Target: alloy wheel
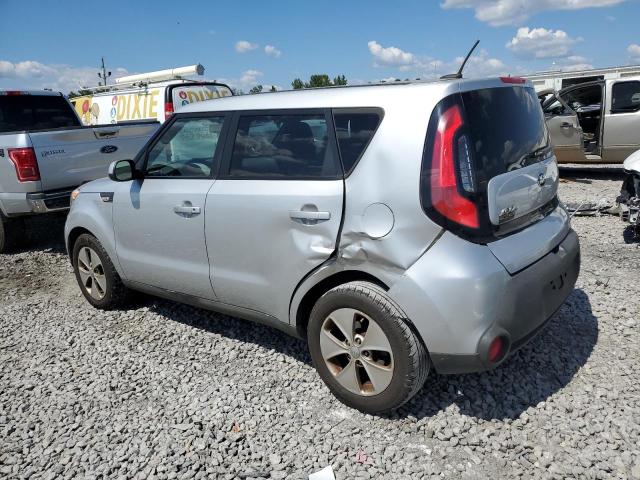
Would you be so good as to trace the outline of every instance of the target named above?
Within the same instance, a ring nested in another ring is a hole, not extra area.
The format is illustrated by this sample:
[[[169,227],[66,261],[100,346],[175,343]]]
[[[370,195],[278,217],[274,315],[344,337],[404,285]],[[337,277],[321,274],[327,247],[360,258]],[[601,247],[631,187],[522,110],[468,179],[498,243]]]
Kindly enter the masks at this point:
[[[379,325],[367,315],[359,310],[348,308],[342,308],[334,311],[324,320],[320,333],[320,348],[323,359],[327,367],[337,382],[343,387],[352,393],[365,396],[377,395],[385,390],[392,381],[394,370],[393,354],[390,343],[386,335]]]
[[[91,247],[83,247],[79,250],[78,257],[78,270],[82,285],[85,290],[90,296],[96,300],[102,300],[106,294],[107,282],[103,266],[98,254]]]

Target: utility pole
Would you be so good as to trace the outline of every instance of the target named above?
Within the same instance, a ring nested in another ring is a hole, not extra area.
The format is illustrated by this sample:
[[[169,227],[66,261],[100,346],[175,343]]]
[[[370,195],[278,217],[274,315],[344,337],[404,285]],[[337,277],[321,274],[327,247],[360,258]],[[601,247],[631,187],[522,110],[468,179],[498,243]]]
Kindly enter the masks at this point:
[[[98,72],[98,77],[102,80],[102,84],[99,80],[99,86],[103,85],[106,86],[107,84],[107,78],[111,76],[111,71],[107,72],[105,67],[104,58],[104,57],[101,58],[102,62],[101,67],[102,73]]]

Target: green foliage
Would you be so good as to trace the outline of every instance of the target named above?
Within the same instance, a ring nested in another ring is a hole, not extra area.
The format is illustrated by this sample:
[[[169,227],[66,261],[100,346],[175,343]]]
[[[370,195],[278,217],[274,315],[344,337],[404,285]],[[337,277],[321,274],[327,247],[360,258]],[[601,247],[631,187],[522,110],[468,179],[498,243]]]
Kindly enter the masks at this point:
[[[249,93],[251,94],[255,94],[260,93],[263,91],[263,86],[261,85],[257,85],[252,88],[251,88]]]
[[[315,74],[310,76],[309,82],[304,82],[299,78],[294,79],[291,84],[293,89],[314,88],[334,86],[344,86],[348,84],[346,77],[343,75],[339,75],[332,80],[330,78],[327,74]]]
[[[277,92],[277,91],[276,87],[272,85],[270,90],[268,91],[273,92]]]
[[[336,77],[335,77],[333,81],[333,85],[340,86],[346,86],[347,84],[347,80],[345,76],[344,75],[340,75]]]

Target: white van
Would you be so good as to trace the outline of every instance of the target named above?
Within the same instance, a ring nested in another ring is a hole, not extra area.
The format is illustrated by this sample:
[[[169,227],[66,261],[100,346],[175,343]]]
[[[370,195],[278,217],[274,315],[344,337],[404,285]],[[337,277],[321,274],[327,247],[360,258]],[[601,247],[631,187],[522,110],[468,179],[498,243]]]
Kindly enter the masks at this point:
[[[69,99],[84,125],[93,125],[114,124],[145,120],[163,123],[176,111],[189,104],[233,95],[231,88],[227,85],[215,82],[185,79],[182,75],[193,73],[202,74],[205,70],[201,65],[186,67],[123,77],[116,80],[116,84],[93,89],[91,94]]]

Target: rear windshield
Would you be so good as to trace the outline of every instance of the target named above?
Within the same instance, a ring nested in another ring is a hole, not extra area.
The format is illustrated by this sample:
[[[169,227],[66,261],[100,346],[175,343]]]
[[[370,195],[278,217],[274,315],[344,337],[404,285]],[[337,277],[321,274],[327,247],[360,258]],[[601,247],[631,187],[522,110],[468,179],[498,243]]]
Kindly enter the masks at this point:
[[[60,96],[16,95],[0,95],[0,133],[27,130],[40,130],[80,126],[80,123],[73,109],[64,97]]]
[[[539,101],[533,88],[517,88],[497,88],[477,90],[463,93],[462,97],[466,114],[468,130],[474,147],[476,168],[482,176],[488,179],[506,172],[538,162],[547,156],[550,150],[548,136],[543,113]]]

